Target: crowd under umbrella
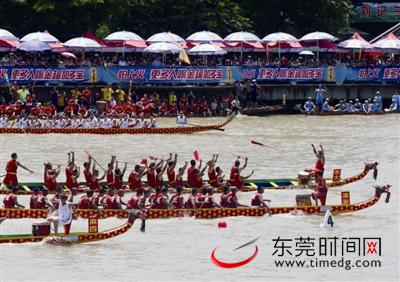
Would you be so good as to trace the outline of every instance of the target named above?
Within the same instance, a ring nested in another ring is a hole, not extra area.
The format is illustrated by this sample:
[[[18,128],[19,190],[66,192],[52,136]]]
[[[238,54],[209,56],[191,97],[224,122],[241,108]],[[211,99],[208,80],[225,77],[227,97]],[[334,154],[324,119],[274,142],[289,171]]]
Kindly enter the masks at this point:
[[[239,46],[240,48],[240,53],[241,59],[242,61],[243,51],[243,47],[262,48],[259,37],[252,33],[243,31],[238,31],[240,32],[235,32],[230,34],[224,38],[224,42],[228,43],[231,46]]]
[[[332,43],[338,39],[329,33],[316,31],[316,32],[309,33],[300,38],[299,41],[308,45],[313,46],[314,45],[309,45],[315,43],[316,45],[317,56],[317,60],[319,60],[319,53],[321,45],[321,43],[326,47],[335,47],[335,45],[336,44]]]
[[[261,42],[265,43],[267,47],[267,61],[268,59],[268,48],[271,47],[277,47],[278,49],[278,55],[280,61],[281,55],[281,47],[296,48],[298,48],[302,46],[298,43],[298,39],[292,35],[282,32],[276,32],[268,35],[263,38],[262,38]]]
[[[187,42],[192,45],[194,45],[206,43],[212,43],[220,47],[224,47],[224,44],[222,43],[223,39],[217,34],[213,32],[209,31],[200,31],[190,35],[190,36],[186,38],[186,42]]]
[[[353,56],[355,56],[356,49],[357,50],[359,50],[360,54],[360,58],[362,50],[373,50],[374,48],[374,46],[364,39],[359,33],[355,33],[351,38],[346,40],[339,43],[338,46],[339,47],[347,49],[352,49],[353,51]]]
[[[119,48],[117,47],[122,47],[122,53],[123,59],[125,56],[125,50],[126,48],[137,50],[137,49],[142,50],[147,47],[147,45],[142,37],[137,34],[133,32],[122,30],[124,31],[120,31],[114,32],[105,37],[104,40],[107,46],[110,47]]]
[[[392,53],[396,52],[400,52],[400,40],[394,33],[390,33],[382,39],[372,44],[374,46],[373,47],[381,49],[386,52],[390,52]]]
[[[162,54],[162,61],[164,65],[166,54],[177,54],[183,49],[175,44],[168,42],[157,42],[155,43],[154,43],[145,48],[144,51],[145,53],[149,53]]]
[[[36,40],[32,40],[30,41],[26,41],[21,43],[17,48],[19,50],[32,53],[34,54],[34,62],[36,65],[37,53],[39,53],[49,51],[51,51],[52,50],[48,43],[41,41]]]
[[[204,56],[206,64],[207,64],[207,56],[210,55],[223,55],[227,53],[228,52],[224,50],[220,47],[216,45],[207,43],[206,43],[195,46],[188,51],[188,53],[191,55],[200,55]]]
[[[75,50],[88,51],[92,51],[100,49],[103,46],[96,42],[95,40],[84,37],[75,37],[77,38],[73,38],[65,42],[63,45],[71,49]]]

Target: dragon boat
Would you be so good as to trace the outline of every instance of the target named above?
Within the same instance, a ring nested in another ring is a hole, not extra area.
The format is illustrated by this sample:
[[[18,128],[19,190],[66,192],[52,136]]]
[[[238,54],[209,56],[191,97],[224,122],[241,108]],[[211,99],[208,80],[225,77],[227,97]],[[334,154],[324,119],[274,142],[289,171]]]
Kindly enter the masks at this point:
[[[244,115],[253,116],[266,116],[272,114],[281,113],[286,109],[286,105],[284,104],[280,105],[268,106],[263,106],[252,108],[244,108],[239,110],[240,114]]]
[[[123,134],[189,134],[207,131],[216,130],[224,131],[223,127],[232,121],[235,115],[230,115],[226,120],[220,123],[212,125],[206,125],[202,126],[198,125],[192,125],[184,127],[175,127],[153,128],[0,128],[0,134],[48,134],[52,133],[57,134],[98,134],[102,135]]]
[[[309,113],[308,114],[308,115],[321,116],[333,116],[352,115],[363,115],[365,116],[378,115],[393,114],[400,113],[399,111],[389,111],[369,112],[345,112],[332,110],[328,112],[311,111],[313,112]],[[303,109],[301,104],[297,104],[293,109],[299,113],[303,114],[307,114],[304,109]]]
[[[97,218],[89,218],[88,232],[74,232],[67,235],[63,234],[58,235],[50,234],[50,227],[48,224],[48,232],[45,234],[33,234],[37,232],[32,232],[32,234],[7,234],[4,235],[0,234],[0,243],[29,243],[38,242],[46,240],[49,244],[67,244],[84,243],[104,240],[110,238],[115,237],[127,232],[134,224],[135,220],[139,217],[139,213],[129,212],[124,215],[128,218],[126,223],[116,228],[105,231],[99,232],[98,229],[98,223]],[[12,218],[13,211],[11,211],[6,215]]]
[[[308,188],[313,187],[315,184],[312,178],[313,173],[306,173],[302,174],[300,173],[297,178],[275,179],[248,179],[244,180],[244,185],[239,190],[242,192],[248,192],[255,191],[260,186],[266,189],[285,189]],[[366,163],[363,170],[356,175],[341,179],[341,169],[334,169],[332,178],[327,178],[326,180],[328,187],[339,187],[361,180],[373,169],[375,177],[376,178],[378,162],[373,163]],[[43,183],[22,183],[19,188],[21,188],[15,193],[21,195],[31,195],[34,189],[43,190]],[[6,194],[9,189],[0,189],[0,194]],[[79,191],[82,192],[85,190],[85,185],[83,182]],[[185,188],[183,192],[186,193],[191,193],[191,188]],[[218,193],[222,192],[222,188],[217,188],[216,191]],[[65,183],[59,183],[59,185],[65,187]],[[169,192],[176,192],[172,187]],[[128,188],[125,192],[132,192]],[[164,185],[169,185],[166,181]]]
[[[370,207],[377,203],[383,193],[387,194],[385,201],[388,204],[390,196],[389,187],[385,187],[375,186],[375,194],[369,199],[360,203],[350,204],[350,192],[345,191],[341,193],[341,199],[342,203],[337,205],[315,206],[311,205],[310,195],[301,195],[302,200],[298,201],[296,206],[262,208],[225,208],[197,209],[151,209],[145,212],[146,219],[153,219],[179,217],[193,217],[207,219],[226,217],[243,216],[255,217],[258,216],[284,214],[301,211],[305,214],[320,214],[328,210],[333,214],[338,214],[354,212]],[[109,210],[101,209],[97,210],[87,209],[74,209],[74,216],[84,218],[98,218],[115,217],[126,218],[129,214],[130,210]],[[32,209],[0,209],[0,217],[8,216],[10,218],[46,218],[48,214],[48,210]]]

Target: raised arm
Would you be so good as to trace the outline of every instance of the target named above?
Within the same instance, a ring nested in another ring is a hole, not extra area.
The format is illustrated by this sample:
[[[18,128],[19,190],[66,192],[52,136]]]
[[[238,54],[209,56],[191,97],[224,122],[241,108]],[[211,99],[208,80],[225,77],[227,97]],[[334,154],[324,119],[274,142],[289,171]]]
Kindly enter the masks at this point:
[[[248,159],[246,156],[245,161],[245,162],[243,166],[241,166],[243,167],[239,169],[242,171],[243,170],[247,167]]]
[[[317,156],[317,152],[315,147],[314,144],[311,144],[311,145],[313,149],[313,153],[314,151],[315,156]]]
[[[22,163],[17,162],[17,165],[22,168],[25,169],[25,170],[31,172],[29,173],[33,173],[34,172],[21,164]]]
[[[253,175],[254,171],[253,169],[250,174],[246,176],[242,176],[241,179],[248,179],[249,178]]]

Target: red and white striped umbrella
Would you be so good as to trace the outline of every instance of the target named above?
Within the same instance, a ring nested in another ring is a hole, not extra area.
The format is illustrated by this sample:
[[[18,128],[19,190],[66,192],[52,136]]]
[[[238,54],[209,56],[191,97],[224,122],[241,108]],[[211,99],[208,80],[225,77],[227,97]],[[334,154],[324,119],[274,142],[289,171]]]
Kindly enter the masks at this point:
[[[389,51],[392,50],[400,50],[400,40],[395,34],[391,33],[384,38],[372,44],[374,47]]]
[[[359,35],[359,33],[356,33],[349,39],[339,43],[338,46],[343,48],[350,49],[372,49],[375,47]]]

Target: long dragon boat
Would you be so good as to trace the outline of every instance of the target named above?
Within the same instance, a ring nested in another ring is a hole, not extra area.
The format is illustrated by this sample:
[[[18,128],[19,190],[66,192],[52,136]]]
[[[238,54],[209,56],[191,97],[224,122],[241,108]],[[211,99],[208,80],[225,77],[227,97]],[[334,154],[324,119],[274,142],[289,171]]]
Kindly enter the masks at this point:
[[[255,191],[260,186],[266,189],[286,189],[307,188],[312,185],[311,180],[307,180],[307,183],[302,184],[299,178],[286,178],[282,179],[248,179],[244,180],[244,185],[239,190],[242,192],[248,192]],[[368,171],[375,170],[374,174],[376,174],[378,163],[366,163],[363,170],[356,175],[346,178],[341,179],[341,169],[334,169],[332,178],[327,178],[326,180],[328,187],[338,187],[346,185],[360,180],[364,178],[370,172]],[[20,183],[20,189],[16,194],[23,195],[30,195],[34,189],[43,190],[43,183]],[[9,191],[6,189],[0,189],[0,194],[5,194]],[[190,193],[192,188],[185,188],[183,192],[186,193]],[[222,192],[222,187],[215,190],[218,193]],[[81,190],[84,190],[85,185],[83,182]],[[65,185],[65,183],[60,183],[61,187]],[[175,192],[171,187],[170,192]],[[130,190],[126,190],[126,192],[130,192]],[[166,182],[164,183],[167,185],[169,184]]]
[[[333,214],[340,214],[353,212],[368,208],[376,204],[383,193],[388,194],[384,202],[389,203],[390,193],[388,187],[380,187],[376,186],[374,195],[369,199],[360,203],[350,204],[350,192],[341,192],[341,197],[342,203],[338,205],[314,206],[310,204],[302,204],[295,206],[260,208],[230,208],[192,209],[151,209],[145,212],[146,219],[172,218],[177,217],[194,217],[204,219],[220,218],[225,217],[245,216],[252,217],[263,216],[267,214],[273,215],[290,213],[295,212],[302,212],[305,214],[320,214],[328,210]],[[97,210],[83,209],[76,209],[74,212],[75,217],[88,218],[99,217],[97,218],[116,217],[126,218],[129,214],[130,210],[107,210],[101,209]],[[0,209],[0,217],[8,216],[10,218],[47,218],[48,210],[24,209]]]
[[[87,232],[74,232],[67,235],[62,234],[58,235],[52,234],[46,235],[36,236],[32,234],[6,234],[4,235],[0,234],[0,243],[28,243],[39,242],[45,240],[49,240],[49,243],[56,244],[67,244],[84,243],[98,241],[107,239],[118,236],[126,232],[133,226],[135,221],[138,217],[137,213],[130,212],[125,214],[128,219],[126,223],[116,228],[105,231],[99,232],[97,231],[97,225],[93,232],[91,229]],[[97,219],[88,219],[94,221],[95,220],[97,224]],[[12,215],[12,211],[8,214]]]
[[[230,115],[226,120],[220,123],[212,125],[206,125],[202,126],[198,125],[194,126],[179,127],[141,128],[0,128],[0,134],[48,134],[52,133],[57,134],[98,134],[102,135],[123,134],[189,134],[207,131],[216,130],[223,130],[222,128],[232,121],[235,115]]]
[[[333,116],[352,115],[366,115],[364,116],[376,115],[393,114],[400,113],[399,111],[389,111],[369,112],[349,112],[337,111],[333,110],[328,112],[323,112],[315,111],[308,113],[308,115],[321,116]],[[294,107],[294,110],[298,111],[299,113],[306,114],[305,110],[301,107],[303,106],[299,104]]]
[[[266,106],[262,106],[251,108],[244,108],[239,110],[240,113],[244,115],[253,116],[264,116],[272,114],[281,113],[286,109],[286,105],[282,104],[283,105]]]

